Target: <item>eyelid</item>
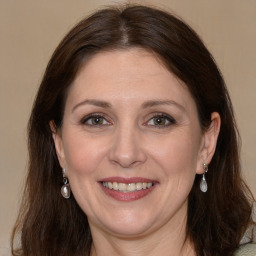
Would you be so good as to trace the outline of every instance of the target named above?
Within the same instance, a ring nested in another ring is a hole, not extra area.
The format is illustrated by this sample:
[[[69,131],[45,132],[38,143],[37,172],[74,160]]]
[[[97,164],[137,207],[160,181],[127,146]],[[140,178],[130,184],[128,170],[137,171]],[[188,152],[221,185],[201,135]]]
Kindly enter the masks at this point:
[[[169,114],[161,113],[154,113],[144,124],[145,126],[149,126],[155,128],[166,128],[172,125],[175,125],[177,123],[175,119],[171,116]],[[165,125],[148,125],[147,123],[154,118],[158,118],[156,117],[166,118],[168,120],[169,124]]]
[[[171,116],[170,115],[165,113],[160,112],[158,113],[152,113],[150,118],[146,119],[148,120],[142,125],[154,128],[166,128],[177,123],[175,119]],[[84,125],[91,127],[100,127],[112,125],[112,123],[109,118],[110,117],[106,117],[106,115],[102,113],[90,113],[82,118],[80,121],[81,124]],[[153,119],[158,117],[163,118],[165,118],[168,122],[168,124],[161,125],[153,124],[147,124]],[[93,118],[96,117],[102,118],[108,123],[106,124],[90,124],[86,123],[92,118]]]
[[[89,114],[82,118],[80,122],[83,126],[84,125],[96,127],[111,125],[111,121],[110,123],[109,118],[106,117],[105,114],[101,113],[93,113]],[[98,117],[102,118],[107,122],[109,123],[107,124],[98,124],[100,125],[87,124],[86,122],[92,118],[94,117]]]

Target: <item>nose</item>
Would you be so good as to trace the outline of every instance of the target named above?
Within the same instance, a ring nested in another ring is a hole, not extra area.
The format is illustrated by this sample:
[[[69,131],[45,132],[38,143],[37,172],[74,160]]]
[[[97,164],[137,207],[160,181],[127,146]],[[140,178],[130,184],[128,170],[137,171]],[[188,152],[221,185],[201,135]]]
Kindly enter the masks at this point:
[[[109,158],[111,162],[120,166],[123,168],[131,168],[139,165],[145,162],[146,160],[146,153],[142,148],[142,140],[140,135],[139,132],[134,129],[126,127],[126,128],[121,129],[121,128],[117,130],[114,136],[114,138],[112,142],[112,146],[110,150]]]

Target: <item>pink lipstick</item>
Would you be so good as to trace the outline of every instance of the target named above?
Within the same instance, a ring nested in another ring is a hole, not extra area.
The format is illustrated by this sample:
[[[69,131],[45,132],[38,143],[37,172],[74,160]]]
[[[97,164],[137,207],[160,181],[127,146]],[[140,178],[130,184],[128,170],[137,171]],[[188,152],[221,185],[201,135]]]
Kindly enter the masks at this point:
[[[117,200],[122,201],[131,201],[140,199],[146,196],[153,191],[158,183],[158,182],[153,180],[139,177],[126,178],[120,177],[111,177],[101,180],[99,183],[103,191],[109,196]]]

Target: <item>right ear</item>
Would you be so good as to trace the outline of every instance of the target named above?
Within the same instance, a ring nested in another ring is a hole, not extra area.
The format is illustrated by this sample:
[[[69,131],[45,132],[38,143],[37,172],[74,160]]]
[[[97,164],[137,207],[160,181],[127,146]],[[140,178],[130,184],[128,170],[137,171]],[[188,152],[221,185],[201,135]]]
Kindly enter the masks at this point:
[[[65,168],[66,164],[64,151],[62,139],[60,131],[58,131],[55,123],[54,120],[51,120],[49,123],[52,134],[52,136],[55,146],[56,153],[59,161],[59,163],[62,168]]]

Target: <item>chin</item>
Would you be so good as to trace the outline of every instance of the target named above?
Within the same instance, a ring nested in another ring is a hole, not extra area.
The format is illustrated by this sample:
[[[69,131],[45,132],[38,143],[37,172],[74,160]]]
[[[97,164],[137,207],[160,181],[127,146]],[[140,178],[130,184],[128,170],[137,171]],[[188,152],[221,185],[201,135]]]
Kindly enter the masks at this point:
[[[110,225],[106,226],[106,230],[109,234],[109,232],[119,237],[134,238],[142,236],[147,234],[151,230],[152,226],[152,224],[146,223],[142,223],[141,221],[127,222],[121,221],[123,222],[119,222],[113,224],[115,225]]]
[[[111,214],[109,213],[103,214],[98,218],[92,218],[88,217],[89,224],[92,232],[94,228],[99,229],[109,234],[120,237],[132,238],[142,236],[148,233],[153,228],[155,223],[157,219],[157,215],[150,216],[150,212],[141,211],[138,215],[138,212],[131,211],[127,210],[121,212],[115,211],[116,212]]]

